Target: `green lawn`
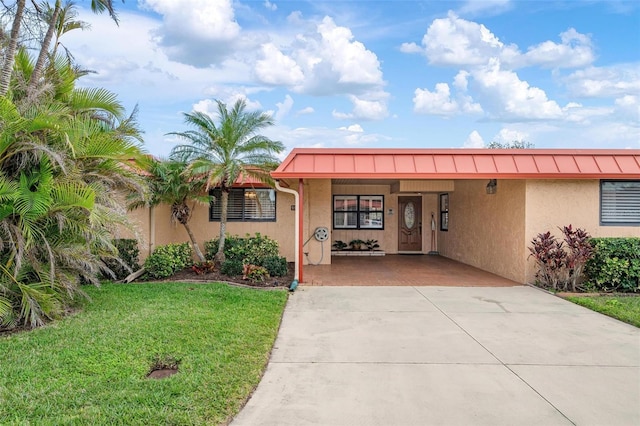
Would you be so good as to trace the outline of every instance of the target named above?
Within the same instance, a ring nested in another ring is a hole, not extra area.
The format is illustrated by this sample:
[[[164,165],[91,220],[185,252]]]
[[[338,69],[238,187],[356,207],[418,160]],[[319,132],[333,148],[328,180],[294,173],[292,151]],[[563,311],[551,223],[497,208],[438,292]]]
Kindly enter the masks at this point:
[[[567,299],[577,304],[620,320],[640,328],[640,296],[620,296],[604,295],[602,296],[584,296],[574,297],[576,296],[567,297]]]
[[[0,337],[0,424],[46,424],[220,424],[236,413],[259,381],[275,339],[287,296],[286,291],[263,291],[231,287],[220,284],[149,283],[145,284],[106,284],[99,288],[86,288],[92,299],[81,312],[41,329]],[[154,380],[145,378],[156,356],[171,356],[181,360],[178,374],[162,380]]]

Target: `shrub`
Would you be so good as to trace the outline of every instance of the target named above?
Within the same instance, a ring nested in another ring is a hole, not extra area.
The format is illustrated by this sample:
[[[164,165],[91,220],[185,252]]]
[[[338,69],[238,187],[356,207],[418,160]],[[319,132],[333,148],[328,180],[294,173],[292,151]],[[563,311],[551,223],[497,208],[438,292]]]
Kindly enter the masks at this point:
[[[171,276],[176,272],[185,268],[193,264],[192,255],[192,249],[188,242],[180,244],[171,244],[157,247],[153,252],[146,260],[144,266],[148,274],[153,278],[165,278]]]
[[[590,243],[590,235],[582,229],[578,228],[574,230],[570,224],[561,229],[564,235],[564,240],[568,249],[568,253],[565,264],[568,269],[569,281],[571,285],[572,291],[576,291],[577,284],[582,275],[586,262],[593,256],[593,248]]]
[[[240,237],[236,236],[227,235],[225,239],[225,247],[224,251],[226,259],[229,259],[231,255],[231,251],[239,251],[238,246],[244,247],[245,243],[245,239]],[[213,260],[218,250],[219,241],[218,237],[214,239],[205,242],[205,256],[207,260]]]
[[[242,263],[260,265],[266,257],[279,255],[279,247],[277,241],[273,240],[266,236],[257,233],[253,236],[247,234],[245,238],[241,238],[237,236],[227,236],[225,239],[225,247],[224,252],[227,260],[236,260]],[[213,259],[217,251],[219,239],[215,239],[205,242],[205,250],[207,259]]]
[[[286,258],[279,256],[269,256],[264,258],[261,265],[267,270],[270,276],[275,277],[279,277],[287,275],[288,269],[287,262]]]
[[[269,274],[266,268],[259,266],[251,264],[245,264],[243,267],[243,279],[248,280],[255,282],[263,282],[269,278]]]
[[[102,259],[103,263],[114,273],[115,277],[107,276],[105,274],[104,278],[114,278],[118,280],[121,280],[125,278],[130,274],[140,268],[139,263],[139,254],[138,241],[135,239],[113,239],[113,244],[118,251],[118,257],[106,258]]]
[[[563,268],[567,255],[563,247],[564,243],[558,240],[549,232],[538,234],[531,242],[532,246],[529,247],[530,255],[535,260],[538,270],[536,274],[537,283],[545,287],[558,288],[558,284],[563,281],[564,268]]]
[[[634,292],[640,291],[640,238],[592,238],[590,242],[594,249],[594,255],[586,262],[585,273],[590,283],[597,291],[611,291]]]
[[[222,264],[220,270],[222,274],[229,276],[237,276],[243,274],[243,265],[241,261],[231,259],[227,259]]]

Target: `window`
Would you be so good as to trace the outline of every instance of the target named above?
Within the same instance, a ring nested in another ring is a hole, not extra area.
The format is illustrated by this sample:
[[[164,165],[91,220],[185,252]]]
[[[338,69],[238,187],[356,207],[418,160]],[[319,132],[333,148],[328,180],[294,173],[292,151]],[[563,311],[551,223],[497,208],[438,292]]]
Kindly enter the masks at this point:
[[[262,188],[258,189],[250,188],[232,188],[229,194],[228,210],[227,221],[276,221],[276,195],[275,190],[268,188]],[[221,189],[214,189],[210,194],[215,198],[210,204],[210,221],[220,221],[221,211]]]
[[[384,229],[384,196],[380,195],[333,195],[333,221],[334,229]]]
[[[440,231],[448,231],[449,217],[449,194],[440,194]]]
[[[600,192],[600,221],[602,225],[640,225],[640,181],[601,181]]]

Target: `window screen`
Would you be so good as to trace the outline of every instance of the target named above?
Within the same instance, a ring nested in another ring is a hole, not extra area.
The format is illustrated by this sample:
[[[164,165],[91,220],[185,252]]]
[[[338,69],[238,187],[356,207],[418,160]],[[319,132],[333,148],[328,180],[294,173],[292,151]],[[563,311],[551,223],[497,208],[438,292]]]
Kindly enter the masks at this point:
[[[276,221],[276,194],[274,190],[269,188],[232,188],[229,194],[227,221]],[[214,199],[210,204],[210,221],[220,221],[221,213],[221,189],[216,189],[210,192]]]
[[[640,181],[601,181],[600,196],[601,194],[601,214],[600,220],[602,225],[640,225]]]

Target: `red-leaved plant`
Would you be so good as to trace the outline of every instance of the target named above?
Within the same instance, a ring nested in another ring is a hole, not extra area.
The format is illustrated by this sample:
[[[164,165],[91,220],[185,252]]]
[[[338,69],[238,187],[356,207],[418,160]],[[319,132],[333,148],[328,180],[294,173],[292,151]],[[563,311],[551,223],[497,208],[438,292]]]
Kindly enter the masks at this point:
[[[563,242],[558,240],[549,231],[544,234],[540,233],[531,241],[532,245],[529,249],[531,253],[530,255],[535,259],[538,269],[536,273],[536,277],[541,284],[557,290],[559,283],[563,281],[563,276],[565,273],[564,266],[567,255],[563,248]]]
[[[575,292],[580,278],[587,262],[593,254],[593,248],[589,242],[590,236],[585,230],[579,228],[573,229],[571,225],[560,228],[564,236],[564,241],[559,241],[549,232],[539,234],[531,242],[533,246],[529,246],[530,255],[535,259],[538,270],[535,275],[537,280],[542,286],[558,290],[559,286],[563,290],[567,290],[567,286],[571,283],[571,290]]]
[[[570,282],[572,291],[576,291],[577,285],[586,264],[593,254],[594,250],[589,241],[591,237],[585,230],[578,228],[573,230],[571,225],[560,228],[564,235],[564,240],[568,249],[568,254],[565,263],[568,270],[569,282]]]

